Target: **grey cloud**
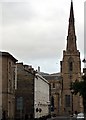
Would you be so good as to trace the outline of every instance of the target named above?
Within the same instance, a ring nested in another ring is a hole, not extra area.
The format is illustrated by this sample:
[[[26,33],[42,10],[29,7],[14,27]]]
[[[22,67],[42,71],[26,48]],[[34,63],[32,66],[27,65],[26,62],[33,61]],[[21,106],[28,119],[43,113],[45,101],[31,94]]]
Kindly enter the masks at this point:
[[[23,22],[31,20],[34,16],[35,18],[35,15],[33,11],[32,12],[32,8],[30,4],[31,3],[21,3],[23,2],[19,3],[15,2],[14,3],[10,2],[12,3],[3,3],[2,6],[2,11],[3,25],[6,24],[4,25],[14,24],[14,25],[19,23],[22,22]]]
[[[2,10],[2,18],[3,22],[2,27],[3,27],[2,32],[2,50],[8,51],[14,55],[20,61],[24,62],[28,64],[33,64],[36,68],[38,64],[39,65],[42,66],[42,70],[46,70],[44,69],[51,71],[57,71],[59,67],[59,62],[62,57],[63,48],[64,49],[66,49],[66,40],[68,29],[68,23],[69,11],[70,4],[62,1],[52,0],[29,0],[29,2],[25,2],[22,0],[24,2],[16,2],[13,0],[14,2],[15,3],[10,2],[6,3],[8,2],[3,3]],[[79,19],[77,22],[77,27],[78,25],[80,27],[75,29],[78,31],[77,33],[79,45],[79,48],[82,52],[82,46],[81,42],[83,35],[82,22],[80,19],[80,23],[78,23]],[[56,65],[56,60],[58,63],[57,68]],[[51,64],[52,62],[52,66]]]

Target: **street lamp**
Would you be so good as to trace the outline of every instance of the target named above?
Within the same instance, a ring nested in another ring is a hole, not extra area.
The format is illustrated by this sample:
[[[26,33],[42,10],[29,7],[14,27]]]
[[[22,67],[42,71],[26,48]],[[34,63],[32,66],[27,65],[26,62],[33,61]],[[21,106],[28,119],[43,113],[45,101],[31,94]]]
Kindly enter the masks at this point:
[[[73,114],[73,98],[74,90],[72,88],[71,92],[72,98],[72,116]]]
[[[82,62],[84,63],[83,73],[86,74],[86,59],[84,58]]]

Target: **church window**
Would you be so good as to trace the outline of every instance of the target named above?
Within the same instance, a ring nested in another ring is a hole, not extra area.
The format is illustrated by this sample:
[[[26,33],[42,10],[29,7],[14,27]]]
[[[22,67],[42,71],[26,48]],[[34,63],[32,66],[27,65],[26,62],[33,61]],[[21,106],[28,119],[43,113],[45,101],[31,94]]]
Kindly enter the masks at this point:
[[[52,95],[51,100],[51,111],[54,111],[54,97]]]
[[[65,95],[65,105],[66,107],[70,107],[70,95]]]
[[[72,72],[73,70],[73,58],[71,56],[68,60],[68,68],[69,72]]]
[[[73,69],[73,63],[71,61],[69,64],[69,71],[72,71]]]
[[[52,87],[55,88],[55,83],[54,84],[53,82]]]
[[[16,105],[17,109],[18,110],[23,110],[23,97],[18,97],[17,100],[17,107]]]

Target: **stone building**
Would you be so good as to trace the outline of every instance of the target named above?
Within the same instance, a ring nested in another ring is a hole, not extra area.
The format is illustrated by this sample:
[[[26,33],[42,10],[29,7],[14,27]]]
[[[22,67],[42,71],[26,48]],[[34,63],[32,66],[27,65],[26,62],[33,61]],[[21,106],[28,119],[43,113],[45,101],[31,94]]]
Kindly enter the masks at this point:
[[[40,75],[41,73],[43,77],[48,80],[49,84],[50,83],[51,88],[50,92],[51,90],[51,114],[52,116],[56,116],[60,115],[61,103],[61,96],[62,84],[61,83],[62,79],[60,73],[47,74],[40,72]]]
[[[61,62],[61,73],[63,81],[62,82],[62,99],[61,97],[62,101],[61,103],[62,109],[62,114],[66,114],[67,115],[71,113],[74,113],[76,111],[78,112],[83,111],[83,107],[81,101],[82,101],[79,95],[73,95],[73,91],[70,90],[70,86],[72,83],[73,82],[76,80],[81,80],[81,65],[80,54],[79,50],[77,50],[76,36],[75,29],[74,20],[75,20],[74,18],[73,3],[71,0],[70,14],[69,19],[68,34],[67,39],[67,43],[66,50],[63,51],[63,58]]]
[[[23,65],[23,63],[17,63],[17,87],[15,96],[16,98],[15,114],[16,118],[20,118],[24,119],[26,115],[27,117],[31,115],[33,116],[34,106],[34,102],[33,100],[34,94],[33,95],[34,91],[33,84],[34,86],[34,80],[35,70],[34,72],[31,66]]]
[[[31,66],[27,65],[23,65],[23,63],[17,63],[17,78],[18,78],[17,82],[16,99],[15,114],[16,118],[20,118],[25,119],[25,117],[29,118],[33,117],[34,118],[38,118],[43,116],[47,116],[49,113],[49,85],[48,81],[47,81],[34,70]]]
[[[16,64],[17,60],[10,54],[7,52],[0,52],[0,119],[4,117],[12,119],[10,118],[14,118],[15,106],[15,91],[16,83],[17,77],[16,79],[17,75],[17,71]]]

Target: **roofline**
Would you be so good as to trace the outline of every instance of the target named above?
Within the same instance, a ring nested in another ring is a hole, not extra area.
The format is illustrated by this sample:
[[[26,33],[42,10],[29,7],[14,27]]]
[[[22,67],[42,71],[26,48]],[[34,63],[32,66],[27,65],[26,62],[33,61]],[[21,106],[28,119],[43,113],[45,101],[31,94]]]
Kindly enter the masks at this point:
[[[44,77],[37,73],[36,72],[36,76],[40,78],[45,82],[48,84],[50,83],[44,78]]]
[[[11,53],[5,52],[1,52],[0,50],[0,56],[6,56],[12,59],[14,59],[12,60],[16,62],[19,61],[10,54]]]

